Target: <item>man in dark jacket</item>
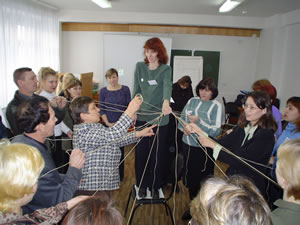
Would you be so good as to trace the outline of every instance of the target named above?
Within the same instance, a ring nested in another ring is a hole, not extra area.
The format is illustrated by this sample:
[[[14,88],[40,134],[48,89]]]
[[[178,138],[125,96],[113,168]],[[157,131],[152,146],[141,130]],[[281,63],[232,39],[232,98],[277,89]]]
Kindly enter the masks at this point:
[[[37,84],[38,82],[35,74],[31,68],[23,67],[24,68],[19,68],[15,70],[13,75],[14,81],[18,88],[18,89],[15,93],[14,98],[10,102],[7,107],[6,112],[6,116],[13,134],[13,136],[23,133],[22,131],[16,122],[16,114],[18,106],[23,102],[30,99],[37,95],[33,93],[37,91]],[[61,102],[51,102],[51,105],[55,111],[55,115],[58,120],[57,124],[63,119],[64,115],[64,108],[66,104],[66,101],[60,98]]]
[[[26,101],[19,106],[17,112],[17,122],[24,132],[24,134],[14,137],[12,143],[22,143],[30,145],[37,148],[42,155],[45,162],[45,166],[38,181],[38,188],[31,202],[23,207],[23,213],[28,214],[40,208],[47,208],[68,200],[72,198],[79,184],[82,174],[80,169],[82,168],[85,160],[84,154],[78,149],[73,150],[70,156],[69,168],[65,175],[59,174],[55,168],[54,162],[44,143],[47,137],[53,135],[54,127],[57,120],[55,117],[54,112],[47,99],[40,96],[33,96],[31,99]]]

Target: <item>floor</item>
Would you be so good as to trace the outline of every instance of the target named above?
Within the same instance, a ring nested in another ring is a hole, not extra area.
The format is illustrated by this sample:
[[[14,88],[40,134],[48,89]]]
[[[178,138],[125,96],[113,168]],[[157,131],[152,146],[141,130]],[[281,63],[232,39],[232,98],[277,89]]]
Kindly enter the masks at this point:
[[[165,225],[172,224],[171,221],[170,216],[167,216],[165,208],[163,205],[144,205],[139,207],[135,213],[132,223],[134,225]],[[134,151],[132,151],[125,161],[125,174],[124,179],[121,183],[120,190],[114,191],[113,195],[115,202],[116,207],[118,208],[123,216],[129,194],[132,187],[135,183],[134,164]],[[180,180],[178,187],[179,191],[173,194],[172,198],[168,202],[171,209],[175,218],[175,225],[187,225],[189,221],[182,221],[181,217],[184,212],[189,206],[189,201],[188,192]],[[128,224],[128,219],[132,209],[133,198],[131,198],[128,211],[123,224],[126,225]],[[164,191],[165,195],[167,195],[171,189],[171,186],[165,186]],[[132,145],[125,148],[125,156],[131,150],[133,146]]]

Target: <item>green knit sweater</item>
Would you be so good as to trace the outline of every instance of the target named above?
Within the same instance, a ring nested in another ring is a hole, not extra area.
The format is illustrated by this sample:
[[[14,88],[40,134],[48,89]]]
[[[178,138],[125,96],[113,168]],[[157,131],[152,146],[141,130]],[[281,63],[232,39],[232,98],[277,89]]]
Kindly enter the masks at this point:
[[[143,96],[143,103],[139,111],[138,118],[136,118],[140,121],[144,121],[149,122],[160,115],[152,112],[161,112],[162,108],[162,104],[165,99],[170,101],[172,91],[171,72],[171,67],[164,64],[160,64],[158,68],[154,70],[149,70],[148,65],[143,62],[137,62],[136,67],[134,81],[133,97],[139,93]],[[160,122],[160,126],[167,125],[169,120],[169,116],[164,116]]]

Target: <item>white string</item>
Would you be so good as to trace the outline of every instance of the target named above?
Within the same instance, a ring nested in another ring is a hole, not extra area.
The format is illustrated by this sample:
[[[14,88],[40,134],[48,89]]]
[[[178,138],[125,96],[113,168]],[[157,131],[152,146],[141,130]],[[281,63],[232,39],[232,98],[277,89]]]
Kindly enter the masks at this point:
[[[268,177],[266,176],[254,167],[244,161],[246,161],[268,168],[270,168],[262,164],[254,162],[250,160],[244,159],[241,157],[237,156],[233,153],[227,149],[223,146],[222,145],[222,150],[235,157],[241,161],[246,165],[253,169],[261,175],[263,176],[270,181],[278,185],[278,184]],[[154,141],[151,148],[143,173],[141,181],[139,186],[139,190],[144,177],[145,171],[146,168],[149,160],[149,157],[153,148]],[[139,141],[129,152],[119,164],[123,163],[124,161],[129,155],[133,150],[138,143],[142,140],[142,137]],[[185,123],[182,119],[175,115],[176,112],[175,112],[173,113],[172,113],[176,119],[177,122],[177,120],[184,125]],[[226,177],[226,175],[219,167],[209,155],[208,156],[215,164],[220,170]],[[174,204],[173,217],[175,214],[175,203],[176,193],[175,193],[174,197]],[[177,164],[178,150],[176,146],[176,165]],[[133,208],[136,201],[136,200],[137,194],[131,211],[130,216],[132,215]],[[55,169],[49,171],[47,173],[41,176],[42,177],[46,175],[55,170]],[[56,169],[62,168],[62,167],[67,165],[70,163],[67,163],[57,168]],[[175,184],[174,190],[174,192],[176,192],[176,183]],[[177,173],[177,166],[175,166],[176,173]],[[155,135],[155,138],[157,138],[157,132]],[[119,166],[113,169],[117,170]],[[151,106],[153,107],[159,109],[155,106]],[[146,103],[144,103],[150,105],[152,104]],[[177,135],[176,134],[176,141],[177,140],[177,139]],[[191,137],[194,139],[195,141],[195,137]],[[206,155],[208,154],[206,149]],[[111,174],[108,176],[110,177],[112,173],[111,171]],[[175,177],[176,177],[177,180],[177,174]],[[159,118],[162,116],[161,114]],[[204,150],[203,148],[202,146],[202,150]],[[157,162],[157,158],[156,156],[156,160]],[[97,190],[94,194],[96,194]],[[143,126],[139,127],[142,128]],[[177,146],[177,141],[176,144]]]
[[[114,141],[109,143],[109,144],[103,146],[103,147],[107,147],[116,143],[123,140],[124,139],[128,137],[128,134],[129,136],[131,132],[129,132],[127,133],[122,137]],[[61,168],[69,164],[69,162],[63,165],[53,169],[49,171],[41,176],[39,177],[41,178],[52,172]],[[87,156],[91,154],[96,151],[98,151],[98,149],[95,149],[95,150],[85,153],[86,157]],[[158,117],[149,122],[144,125],[145,126],[149,125],[151,121],[152,122],[156,122],[154,121],[157,120],[161,117]],[[134,131],[133,131],[132,132],[136,132]],[[67,151],[69,151],[68,149]]]

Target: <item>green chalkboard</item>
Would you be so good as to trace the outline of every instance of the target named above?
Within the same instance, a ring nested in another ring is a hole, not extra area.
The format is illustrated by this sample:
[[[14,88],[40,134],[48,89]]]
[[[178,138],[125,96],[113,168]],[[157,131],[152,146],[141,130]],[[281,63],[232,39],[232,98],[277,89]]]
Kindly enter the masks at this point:
[[[193,56],[202,56],[203,58],[203,78],[210,77],[214,78],[215,81],[218,86],[219,69],[220,59],[220,52],[216,51],[205,51],[195,50]]]
[[[174,59],[175,56],[192,56],[192,50],[186,50],[176,49],[172,49],[171,52],[170,65],[172,69],[173,72],[173,67]],[[173,79],[173,73],[172,74],[172,81]]]

